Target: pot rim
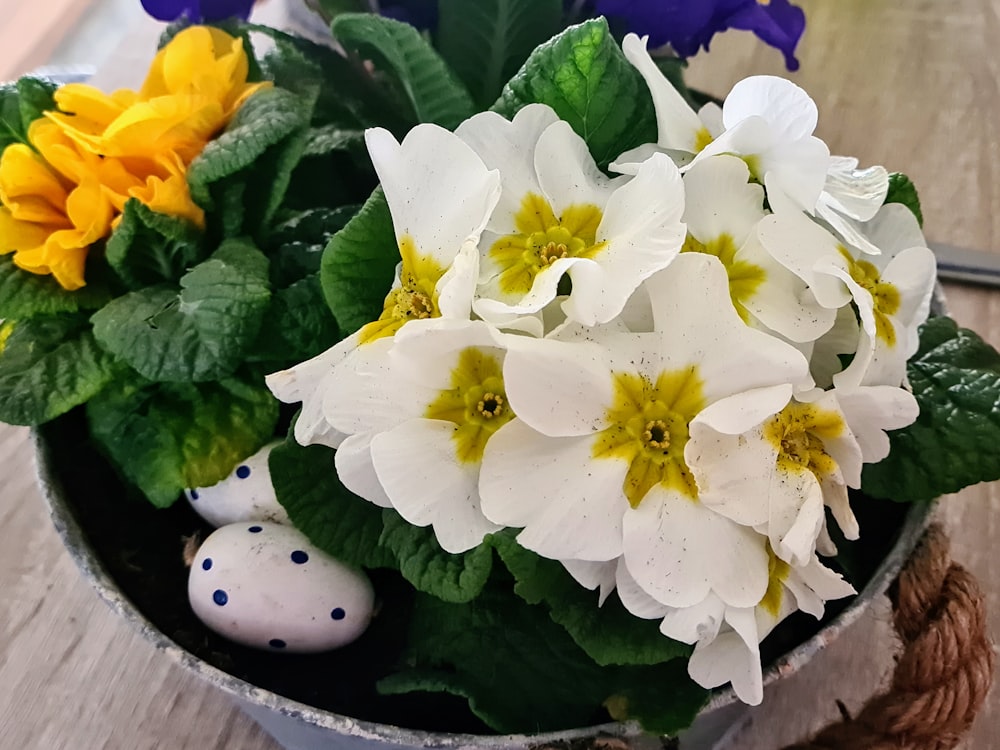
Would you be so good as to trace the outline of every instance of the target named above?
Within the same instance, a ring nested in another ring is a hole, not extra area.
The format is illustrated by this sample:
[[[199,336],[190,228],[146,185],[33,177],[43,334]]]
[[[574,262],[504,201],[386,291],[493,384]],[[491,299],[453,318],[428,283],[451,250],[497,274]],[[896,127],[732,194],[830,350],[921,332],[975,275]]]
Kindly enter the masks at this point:
[[[419,747],[439,748],[480,747],[506,748],[557,743],[595,736],[633,737],[644,733],[636,721],[612,722],[594,726],[535,734],[481,735],[424,731],[357,719],[316,708],[280,695],[229,674],[188,652],[163,633],[126,597],[97,556],[73,513],[63,499],[65,492],[56,472],[50,448],[40,430],[33,428],[30,432],[35,454],[36,478],[55,529],[79,570],[107,605],[174,662],[236,698],[324,729],[367,740]],[[794,673],[838,637],[841,632],[860,618],[875,598],[886,592],[929,525],[935,503],[911,504],[897,540],[866,585],[836,617],[817,633],[769,665],[763,676],[765,686]],[[735,694],[729,686],[714,692],[699,716],[738,702]]]

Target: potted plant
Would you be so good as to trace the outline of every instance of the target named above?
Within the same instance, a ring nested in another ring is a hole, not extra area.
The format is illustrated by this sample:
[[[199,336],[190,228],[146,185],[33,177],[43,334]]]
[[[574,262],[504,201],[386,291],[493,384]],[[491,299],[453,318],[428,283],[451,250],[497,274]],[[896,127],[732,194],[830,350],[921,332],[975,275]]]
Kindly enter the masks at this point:
[[[11,293],[4,297],[6,421],[40,423],[48,470],[99,487],[127,481],[158,506],[172,506],[184,489],[211,487],[294,421],[290,437],[270,454],[270,476],[282,508],[317,549],[372,573],[382,612],[357,644],[323,657],[293,657],[224,647],[180,606],[152,619],[187,650],[277,691],[361,720],[467,733],[569,729],[616,718],[664,735],[683,729],[707,700],[706,688],[732,681],[742,701],[760,702],[762,637],[798,608],[815,616],[873,575],[908,510],[873,498],[922,501],[985,477],[979,466],[947,474],[940,450],[963,431],[939,404],[940,389],[979,380],[985,345],[940,315],[928,322],[934,260],[922,241],[916,195],[906,178],[834,158],[812,134],[816,110],[804,92],[779,79],[749,79],[719,106],[694,109],[633,34],[619,42],[603,18],[572,26],[526,55],[490,112],[475,114],[477,101],[446,60],[482,54],[434,48],[411,26],[369,15],[342,14],[332,28],[348,57],[268,29],[185,27],[167,41],[141,91],[109,96],[27,80],[4,92],[8,137],[0,170]],[[183,505],[155,514],[143,504],[113,509],[88,496],[74,510],[107,565],[122,548],[121,528],[145,528],[143,580],[167,580],[184,599],[182,561],[163,547],[204,527]],[[860,553],[819,561],[866,528],[888,530]],[[275,50],[259,63],[245,52],[249,32],[269,34]],[[330,691],[320,662],[358,675],[348,688]],[[980,387],[961,413],[973,421],[997,396]],[[809,638],[792,619],[771,646]],[[141,579],[121,584],[132,598],[147,587]],[[909,511],[910,542],[923,510]]]

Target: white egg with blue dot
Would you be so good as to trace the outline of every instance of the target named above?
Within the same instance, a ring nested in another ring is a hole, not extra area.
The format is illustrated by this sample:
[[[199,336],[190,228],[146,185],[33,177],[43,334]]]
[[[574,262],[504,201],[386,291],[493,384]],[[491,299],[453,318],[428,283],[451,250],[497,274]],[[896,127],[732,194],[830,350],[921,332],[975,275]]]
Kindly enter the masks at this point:
[[[288,514],[278,501],[270,479],[268,460],[271,450],[281,442],[275,440],[237,466],[227,478],[212,486],[185,490],[185,495],[192,508],[211,525],[217,527],[244,521],[264,521],[290,525]]]
[[[244,645],[271,651],[298,653],[318,653],[348,644],[361,635],[371,621],[374,605],[374,593],[370,581],[362,571],[346,566],[312,545],[303,534],[293,527],[264,522],[240,522],[219,528],[209,536],[198,550],[189,572],[188,593],[193,611],[206,626],[223,637]]]

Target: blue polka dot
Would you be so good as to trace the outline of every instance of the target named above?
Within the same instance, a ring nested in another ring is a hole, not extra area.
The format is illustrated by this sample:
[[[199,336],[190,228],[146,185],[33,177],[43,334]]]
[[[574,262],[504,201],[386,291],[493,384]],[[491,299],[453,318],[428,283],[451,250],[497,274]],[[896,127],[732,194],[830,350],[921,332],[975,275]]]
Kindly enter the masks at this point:
[[[191,488],[190,492],[190,496],[191,500],[198,500],[199,498],[199,494],[197,490]]]
[[[273,648],[278,649],[282,649],[287,646],[286,642],[280,639],[271,639],[268,644]]]
[[[251,533],[258,533],[262,531],[262,527],[260,526],[255,525],[250,527],[249,526],[248,531]]]
[[[331,611],[331,618],[334,620],[341,620],[345,618],[346,614],[345,610],[339,607],[336,608]]]
[[[303,564],[307,562],[309,558],[308,554],[304,551],[300,550],[296,550],[291,553],[291,559],[294,563],[299,564]]]
[[[225,591],[220,589],[221,590],[216,590],[213,594],[213,600],[218,606],[222,606],[226,605],[229,599],[228,595]]]
[[[202,569],[206,571],[210,570],[212,568],[213,562],[211,558],[206,558],[202,564]]]
[[[250,475],[251,471],[249,467],[245,465],[240,465],[236,470],[236,476],[241,479],[245,479]]]

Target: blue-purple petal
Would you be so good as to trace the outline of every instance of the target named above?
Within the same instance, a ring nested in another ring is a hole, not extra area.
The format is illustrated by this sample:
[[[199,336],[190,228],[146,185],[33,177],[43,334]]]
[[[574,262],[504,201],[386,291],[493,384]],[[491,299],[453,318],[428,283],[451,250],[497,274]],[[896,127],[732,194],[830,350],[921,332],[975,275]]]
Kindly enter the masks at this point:
[[[397,2],[382,4],[380,10],[381,15],[401,21],[420,29],[434,29],[437,25],[438,13],[437,0],[397,0]]]
[[[173,21],[185,19],[195,23],[220,21],[236,17],[245,19],[249,17],[254,0],[141,0],[142,5],[148,14],[161,21]]]
[[[710,23],[716,3],[711,0],[620,0],[596,0],[597,13],[623,21],[629,30],[641,35],[649,35],[648,47],[655,48],[670,43],[676,50],[677,44],[696,35]]]
[[[755,3],[732,16],[729,24],[733,28],[751,31],[766,43],[780,50],[785,57],[786,65],[789,70],[798,70],[799,63],[794,54],[795,49],[804,32],[806,20],[804,11],[787,0],[770,0],[770,4],[762,5]]]

